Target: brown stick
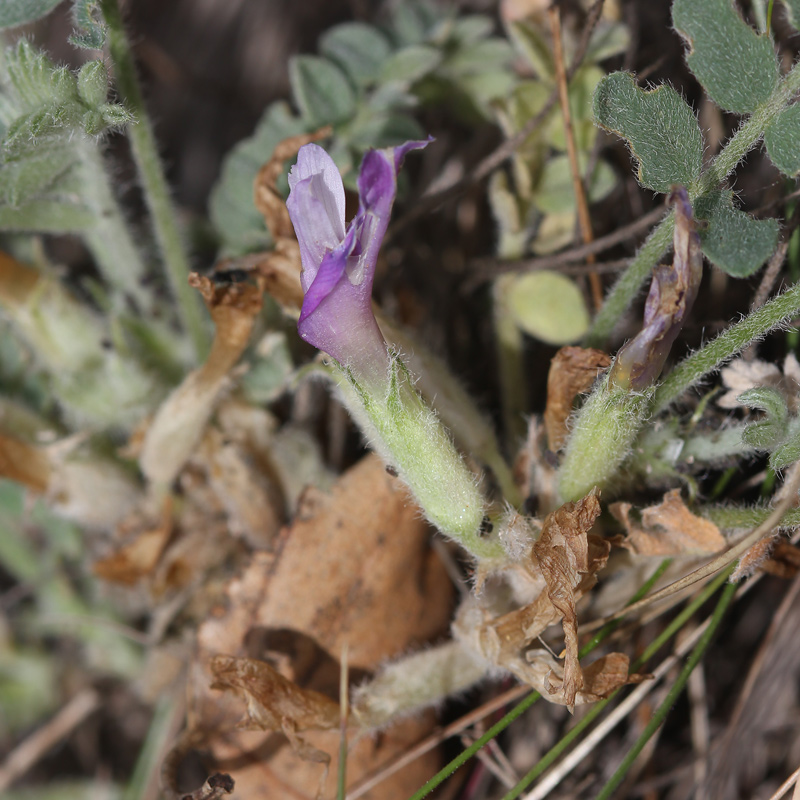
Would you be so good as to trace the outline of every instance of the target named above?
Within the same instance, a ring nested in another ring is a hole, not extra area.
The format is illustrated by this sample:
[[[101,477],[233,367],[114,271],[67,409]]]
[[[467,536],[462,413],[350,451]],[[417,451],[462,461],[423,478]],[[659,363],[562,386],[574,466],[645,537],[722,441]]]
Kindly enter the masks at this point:
[[[560,104],[564,126],[566,142],[581,234],[584,244],[589,244],[593,239],[593,235],[586,193],[578,161],[578,155],[569,103],[569,96],[567,76],[564,60],[560,14],[558,7],[554,3],[548,10],[548,14],[553,42],[553,50],[556,78]],[[595,309],[599,310],[603,301],[602,284],[597,273],[592,271],[589,275],[592,299]],[[594,263],[595,255],[589,254],[586,259],[590,264]]]

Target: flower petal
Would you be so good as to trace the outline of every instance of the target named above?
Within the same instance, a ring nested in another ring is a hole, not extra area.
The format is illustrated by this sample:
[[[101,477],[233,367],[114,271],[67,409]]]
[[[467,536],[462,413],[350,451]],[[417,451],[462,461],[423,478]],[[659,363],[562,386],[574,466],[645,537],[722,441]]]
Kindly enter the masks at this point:
[[[344,221],[345,207],[344,187],[337,168],[328,154],[317,145],[309,144],[300,149],[297,162],[289,173],[290,194],[286,204],[297,236],[303,269],[301,279],[305,290],[313,282],[324,255],[339,246],[345,235]]]

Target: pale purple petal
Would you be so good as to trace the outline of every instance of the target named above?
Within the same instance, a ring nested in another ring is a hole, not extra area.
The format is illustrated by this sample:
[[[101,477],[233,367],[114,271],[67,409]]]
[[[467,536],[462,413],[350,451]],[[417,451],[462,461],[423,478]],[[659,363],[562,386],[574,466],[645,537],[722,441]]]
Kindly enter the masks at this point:
[[[301,279],[304,290],[312,283],[324,255],[341,243],[345,235],[344,220],[345,206],[344,187],[338,170],[329,155],[317,145],[309,144],[300,149],[297,162],[289,173],[290,196],[286,203],[297,236],[303,269]]]
[[[329,156],[317,145],[307,145],[299,151],[297,164],[289,175],[290,195],[287,205],[299,242],[303,267],[302,281],[305,294],[298,326],[302,338],[330,355],[353,372],[364,385],[385,386],[388,373],[388,351],[371,309],[371,291],[380,247],[387,229],[397,187],[397,173],[407,152],[425,146],[428,142],[409,142],[397,148],[369,151],[364,157],[358,179],[361,207],[344,234],[344,192],[339,174]]]

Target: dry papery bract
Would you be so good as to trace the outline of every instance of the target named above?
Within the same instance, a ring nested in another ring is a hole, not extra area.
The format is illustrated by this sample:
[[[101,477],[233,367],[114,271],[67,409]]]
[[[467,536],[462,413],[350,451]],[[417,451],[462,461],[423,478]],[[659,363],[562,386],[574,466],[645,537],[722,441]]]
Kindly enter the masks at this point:
[[[637,523],[631,516],[632,504],[625,502],[612,503],[609,508],[613,516],[625,526],[627,536],[615,538],[614,543],[640,556],[668,557],[677,556],[694,557],[718,553],[726,547],[726,540],[716,525],[711,521],[693,514],[686,506],[681,498],[679,489],[667,491],[660,503],[642,509],[640,513],[641,522]]]
[[[243,572],[228,584],[224,598],[199,628],[197,652],[190,667],[187,730],[176,746],[176,758],[190,745],[207,754],[209,772],[229,773],[236,782],[236,797],[315,798],[325,766],[304,760],[338,752],[338,730],[306,730],[315,727],[338,727],[339,656],[347,644],[349,675],[357,683],[383,663],[446,632],[452,609],[452,586],[442,564],[429,545],[430,530],[399,481],[388,474],[377,456],[368,456],[340,477],[330,495],[309,487],[301,499],[293,524],[280,532],[273,552],[254,552]],[[353,783],[402,752],[430,730],[434,717],[426,714],[397,723],[377,737],[367,736],[350,742],[347,783]],[[433,751],[380,786],[367,797],[404,800],[436,770],[439,756]],[[326,797],[334,783],[333,774],[327,778]]]
[[[579,663],[576,604],[597,582],[596,574],[606,565],[610,549],[609,542],[589,533],[600,512],[600,504],[596,493],[591,493],[578,502],[565,504],[545,518],[540,536],[533,546],[528,557],[516,566],[516,576],[504,575],[501,580],[514,579],[518,587],[527,583],[528,601],[519,608],[499,614],[492,607],[498,594],[495,584],[498,576],[490,576],[479,593],[461,605],[454,627],[455,636],[467,646],[476,651],[492,666],[509,671],[539,691],[547,700],[570,707],[598,700],[625,683],[638,681],[640,676],[628,676],[628,657],[622,654],[611,654],[596,661],[584,670]],[[548,627],[562,621],[565,641],[565,656],[563,665],[545,649],[530,649],[532,644]]]
[[[600,373],[610,365],[611,358],[601,350],[570,346],[561,348],[552,359],[548,373],[547,390],[547,401],[544,417],[549,449],[554,452],[562,448],[568,434],[567,421],[572,412],[575,399],[578,395],[587,392],[592,386]]]

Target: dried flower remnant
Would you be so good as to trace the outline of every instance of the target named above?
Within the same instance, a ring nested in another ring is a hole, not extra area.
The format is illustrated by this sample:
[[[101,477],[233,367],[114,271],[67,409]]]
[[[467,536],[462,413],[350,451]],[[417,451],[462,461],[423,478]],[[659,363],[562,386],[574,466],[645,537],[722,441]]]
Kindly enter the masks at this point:
[[[290,195],[286,204],[297,235],[303,269],[301,280],[305,295],[298,324],[300,336],[335,359],[342,398],[374,448],[398,471],[429,520],[443,533],[455,539],[477,558],[502,558],[502,549],[496,538],[480,536],[485,504],[473,477],[440,422],[424,402],[400,356],[388,348],[371,308],[372,285],[378,256],[396,194],[398,169],[408,151],[426,146],[427,142],[412,141],[398,147],[366,152],[357,181],[361,200],[356,216],[346,228],[344,184],[332,159],[321,147],[310,143],[301,148],[289,176]]]
[[[725,548],[727,542],[719,529],[713,522],[693,514],[686,506],[680,496],[680,491],[676,489],[666,493],[662,502],[641,510],[641,524],[634,523],[630,515],[632,504],[623,502],[610,504],[609,511],[626,527],[627,537],[616,542],[636,555],[659,557],[673,556],[696,557],[719,552]]]
[[[548,374],[547,391],[547,403],[544,415],[544,422],[546,427],[549,449],[556,453],[563,445],[568,433],[567,423],[576,396],[589,390],[601,372],[610,366],[611,358],[599,349],[568,346],[560,349],[552,359]]]
[[[696,298],[702,276],[702,252],[691,205],[686,190],[676,186],[669,197],[675,208],[674,257],[672,265],[659,265],[654,274],[645,306],[643,329],[637,336],[622,347],[618,353],[609,377],[609,384],[634,391],[642,390],[653,384],[661,373],[672,345],[677,337]]]

